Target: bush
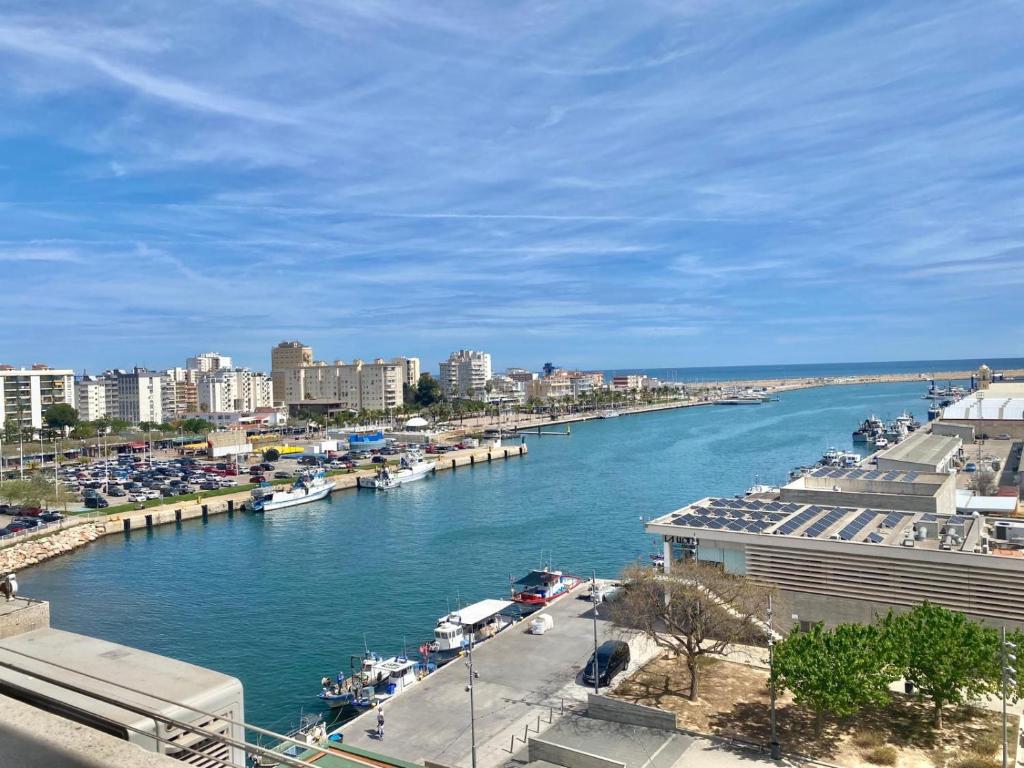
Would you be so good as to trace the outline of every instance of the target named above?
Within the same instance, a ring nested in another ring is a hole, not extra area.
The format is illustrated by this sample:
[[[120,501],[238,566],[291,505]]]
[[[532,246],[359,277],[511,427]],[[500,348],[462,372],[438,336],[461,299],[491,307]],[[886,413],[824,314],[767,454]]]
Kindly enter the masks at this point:
[[[973,755],[961,758],[952,763],[952,768],[1000,768],[1001,761],[978,755]]]
[[[898,758],[898,752],[893,746],[879,746],[861,753],[862,757],[867,761],[876,765],[890,766],[895,765]]]
[[[885,741],[881,734],[875,731],[865,730],[860,730],[854,734],[852,740],[854,745],[861,749],[871,749],[881,747],[885,745]]]

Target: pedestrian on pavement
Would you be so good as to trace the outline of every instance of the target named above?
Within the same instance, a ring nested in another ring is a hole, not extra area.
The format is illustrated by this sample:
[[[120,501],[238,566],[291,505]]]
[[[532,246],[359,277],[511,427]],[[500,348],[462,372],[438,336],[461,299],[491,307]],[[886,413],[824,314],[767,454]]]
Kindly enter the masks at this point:
[[[384,721],[383,708],[379,706],[377,716],[377,736],[378,740],[383,740],[384,732]]]

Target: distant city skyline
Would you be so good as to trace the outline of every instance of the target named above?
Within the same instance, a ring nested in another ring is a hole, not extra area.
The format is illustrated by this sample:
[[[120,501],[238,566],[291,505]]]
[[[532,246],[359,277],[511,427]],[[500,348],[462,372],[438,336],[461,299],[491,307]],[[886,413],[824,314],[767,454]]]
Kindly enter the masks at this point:
[[[269,370],[269,348],[282,339],[301,339],[326,360],[415,355],[436,376],[439,361],[460,347],[490,351],[496,369],[552,363],[588,369],[766,364],[1024,356],[1017,315],[1024,278],[1024,169],[1017,160],[1024,123],[1024,62],[1019,54],[1020,9],[1012,4],[804,1],[630,4],[468,3],[447,7],[402,0],[373,0],[345,5],[309,0],[200,4],[185,14],[175,5],[53,1],[0,18],[0,78],[5,96],[0,129],[0,264],[3,281],[0,362],[82,368],[178,365],[201,350],[216,349],[255,370]]]

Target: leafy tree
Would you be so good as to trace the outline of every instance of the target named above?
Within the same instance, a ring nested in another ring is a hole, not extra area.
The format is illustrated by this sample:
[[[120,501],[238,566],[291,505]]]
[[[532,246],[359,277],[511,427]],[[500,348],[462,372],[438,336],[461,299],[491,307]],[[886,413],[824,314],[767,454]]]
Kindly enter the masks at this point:
[[[78,414],[75,408],[67,403],[54,403],[48,407],[44,413],[44,419],[47,425],[53,429],[59,430],[63,433],[67,428],[75,426],[78,422]]]
[[[433,405],[441,400],[442,393],[439,382],[432,376],[428,373],[422,373],[417,383],[416,390],[416,403],[421,406],[428,407]]]
[[[403,382],[403,401],[405,405],[418,403],[418,388],[416,384],[410,384],[407,382]]]
[[[703,655],[722,654],[731,643],[763,638],[764,630],[756,618],[766,611],[769,588],[740,576],[727,574],[712,565],[690,562],[672,564],[670,575],[664,575],[649,568],[631,567],[624,572],[623,579],[629,583],[622,596],[612,604],[611,615],[613,623],[622,628],[639,630],[658,646],[677,654],[686,665],[690,679],[689,699],[695,702],[699,696],[700,659]]]
[[[71,437],[78,439],[85,439],[93,437],[97,434],[97,428],[95,422],[79,421],[75,426],[71,433]]]
[[[888,686],[900,677],[900,673],[878,627],[871,625],[844,624],[828,631],[820,623],[807,632],[794,632],[774,648],[773,680],[780,690],[791,690],[797,704],[808,707],[815,712],[815,732],[821,733],[826,713],[840,718],[852,715],[864,706],[884,704],[889,698]]]
[[[263,456],[264,460],[268,462],[275,462],[279,460],[281,455],[279,451],[275,448],[271,448],[264,451]]]
[[[943,707],[947,704],[958,704],[998,690],[1001,678],[999,655],[999,637],[996,631],[968,618],[963,614],[926,602],[903,614],[889,613],[880,624],[890,646],[899,650],[898,660],[906,679],[933,701],[935,727],[942,727]]]
[[[208,421],[204,419],[193,417],[178,422],[178,426],[187,434],[206,434],[214,429],[213,425]]]

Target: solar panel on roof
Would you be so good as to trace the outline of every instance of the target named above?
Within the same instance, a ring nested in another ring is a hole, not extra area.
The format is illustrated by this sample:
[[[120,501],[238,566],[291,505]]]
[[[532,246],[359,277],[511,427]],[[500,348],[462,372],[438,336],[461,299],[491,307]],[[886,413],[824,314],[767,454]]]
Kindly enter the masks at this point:
[[[853,539],[877,514],[874,510],[869,509],[861,512],[857,515],[839,531],[838,535],[841,540],[848,541]]]
[[[776,529],[775,533],[786,535],[791,534],[815,516],[816,513],[808,509],[796,514],[784,522]]]
[[[881,476],[882,472],[878,470],[873,470],[868,472],[863,479],[870,480],[874,480]]]
[[[834,524],[846,514],[846,510],[839,508],[834,508],[823,515],[818,519],[805,531],[803,535],[809,537],[817,537]]]
[[[713,519],[709,519],[705,524],[705,528],[716,529],[720,529],[724,527],[724,523],[718,520]]]
[[[889,528],[894,527],[901,522],[906,513],[900,512],[889,512],[880,524],[880,527]]]
[[[906,482],[914,482],[918,476],[918,473],[913,471],[906,473],[903,479]]]
[[[937,516],[933,513],[925,513],[920,519],[921,522],[937,522]]]
[[[746,528],[746,524],[742,522],[738,521],[731,521],[727,523],[726,527],[728,530],[737,531],[743,530]]]
[[[894,481],[898,477],[900,473],[896,472],[888,472],[882,479],[886,481]]]
[[[875,544],[884,542],[884,537],[876,532],[872,532],[867,535],[864,540],[865,542]]]

